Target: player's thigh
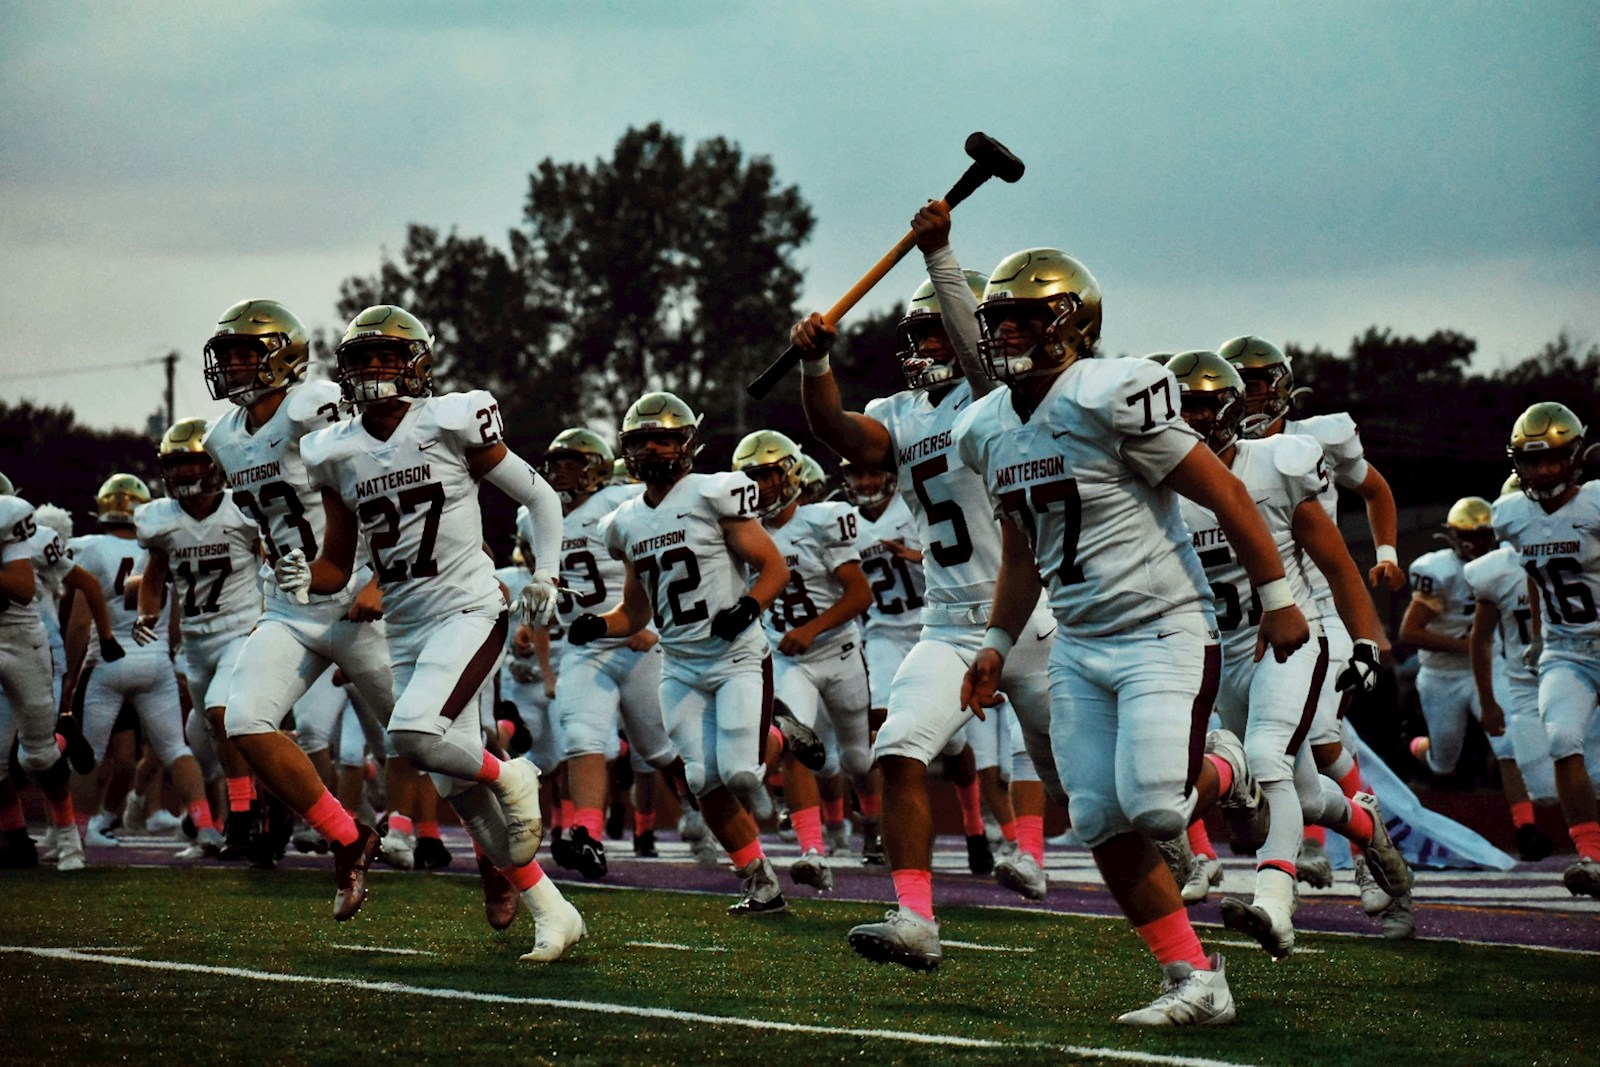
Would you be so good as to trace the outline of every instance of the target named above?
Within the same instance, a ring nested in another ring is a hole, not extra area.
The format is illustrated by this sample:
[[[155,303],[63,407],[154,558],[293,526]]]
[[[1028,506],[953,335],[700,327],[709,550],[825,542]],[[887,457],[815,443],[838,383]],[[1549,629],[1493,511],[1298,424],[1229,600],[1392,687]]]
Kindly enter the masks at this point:
[[[857,650],[851,650],[832,663],[822,686],[823,706],[835,737],[840,769],[854,776],[864,775],[870,768],[871,762],[869,723],[870,688],[866,662]]]
[[[865,641],[865,655],[868,673],[870,708],[887,709],[893,680],[901,664],[915,645],[918,631],[913,627],[904,632],[877,630]]]
[[[358,623],[342,619],[332,624],[328,632],[329,646],[324,650],[327,657],[339,666],[351,685],[356,689],[365,708],[365,713],[374,716],[380,725],[387,727],[400,688],[394,682],[390,665],[391,659],[385,622]],[[483,665],[480,660],[475,667],[480,670]]]
[[[234,668],[226,701],[226,731],[230,737],[276,732],[295,703],[326,669],[329,660],[310,649],[292,621],[264,617],[244,643]]]
[[[1600,665],[1564,655],[1555,657],[1547,651],[1540,664],[1539,688],[1540,711],[1546,730],[1550,737],[1550,754],[1555,761],[1583,752],[1597,706],[1597,689],[1600,685]]]
[[[27,769],[39,773],[57,762],[58,754],[55,738],[56,705],[54,696],[51,656],[47,638],[41,626],[8,628],[5,645],[0,646],[0,684],[10,708],[10,726],[0,758],[9,756],[12,736],[18,738],[20,763]]]
[[[389,725],[390,732],[409,731],[443,736],[463,715],[476,733],[479,713],[478,694],[499,660],[508,623],[505,615],[459,614],[421,630],[390,637],[396,665],[408,662],[411,672],[403,690],[397,693]]]
[[[1118,727],[1116,694],[1086,668],[1084,642],[1059,641],[1051,659],[1052,725],[1051,738],[1055,761],[1068,796],[1070,820],[1082,843],[1092,848],[1131,828],[1119,805],[1116,783],[1116,760]]]
[[[660,700],[665,724],[674,747],[684,761],[685,778],[690,789],[695,795],[703,795],[721,782],[712,778],[715,756],[715,731],[713,694],[700,686],[692,673],[686,670],[681,677],[669,659],[664,669],[660,689]]]
[[[1006,658],[1001,678],[1001,685],[1017,716],[1044,733],[1048,733],[1051,703],[1049,662],[1058,631],[1056,622],[1046,606],[1037,607]]]
[[[618,729],[621,695],[620,686],[607,670],[601,657],[614,654],[609,650],[596,654],[567,655],[563,658],[561,674],[551,713],[558,724],[563,758],[604,753],[614,741]]]
[[[1330,744],[1342,744],[1341,721],[1354,690],[1338,690],[1336,684],[1337,676],[1349,661],[1353,651],[1353,641],[1348,631],[1335,614],[1321,619],[1324,635],[1328,639],[1330,668],[1321,687],[1308,741],[1315,747]]]
[[[1311,729],[1323,679],[1329,668],[1326,638],[1318,637],[1299,648],[1281,663],[1269,654],[1256,664],[1250,681],[1248,721],[1242,739],[1253,776],[1262,781],[1283,781],[1292,779],[1294,758]]]
[[[664,724],[660,703],[659,692],[663,654],[657,647],[643,653],[629,653],[624,662],[627,670],[620,680],[622,725],[632,751],[642,765],[665,769],[676,757]]]
[[[725,666],[718,671],[714,696],[715,716],[715,770],[720,780],[739,790],[747,790],[759,784],[764,775],[767,733],[771,724],[774,699],[774,665],[771,654]]]
[[[184,733],[182,712],[175,675],[170,662],[152,665],[143,683],[130,697],[140,720],[146,743],[155,751],[163,766],[170,766],[177,759],[190,754]]]
[[[878,733],[874,748],[875,757],[903,756],[926,764],[945,750],[947,744],[972,716],[960,703],[961,685],[973,654],[948,641],[924,636],[908,654],[898,670],[891,688],[887,718]]]
[[[821,711],[822,697],[812,672],[806,664],[778,653],[773,661],[774,699],[790,716],[807,727],[816,728]]]

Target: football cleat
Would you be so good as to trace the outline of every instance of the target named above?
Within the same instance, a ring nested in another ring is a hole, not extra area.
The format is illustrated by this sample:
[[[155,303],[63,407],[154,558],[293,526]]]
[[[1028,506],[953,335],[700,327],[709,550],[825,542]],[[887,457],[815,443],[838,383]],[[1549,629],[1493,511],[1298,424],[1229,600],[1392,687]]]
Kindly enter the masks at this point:
[[[507,929],[513,924],[517,916],[520,897],[510,880],[485,857],[481,856],[477,860],[484,897],[484,906],[486,918],[491,928],[498,931]]]
[[[986,834],[967,835],[966,840],[969,872],[981,876],[991,874],[994,870],[995,861]]]
[[[145,801],[138,793],[131,791],[126,796],[121,815],[121,828],[128,835],[143,835],[154,833],[147,824]],[[111,818],[110,813],[101,812],[96,815],[97,819],[102,817]]]
[[[619,840],[623,839],[626,822],[627,810],[625,805],[619,802],[614,802],[609,806],[604,828],[607,839],[612,840]]]
[[[207,858],[206,850],[196,841],[188,844],[175,854],[175,859],[188,861]]]
[[[707,869],[719,869],[723,867],[723,863],[718,843],[712,835],[708,834],[700,838],[695,839],[691,842],[692,856],[697,866]]]
[[[1186,906],[1193,906],[1204,902],[1208,899],[1211,888],[1220,884],[1223,878],[1224,871],[1222,863],[1216,857],[1196,855],[1190,878],[1180,886],[1180,896]]]
[[[1186,834],[1181,834],[1168,840],[1151,840],[1153,844],[1171,873],[1173,880],[1181,890],[1195,875],[1197,863]]]
[[[574,828],[567,841],[573,861],[571,868],[577,870],[585,880],[593,881],[605,877],[608,869],[607,860],[603,844],[591,837],[587,829],[581,826]]]
[[[1359,893],[1362,909],[1367,915],[1376,917],[1382,914],[1393,901],[1392,897],[1380,887],[1370,872],[1369,865],[1365,857],[1358,855],[1353,858],[1354,878]]]
[[[786,749],[801,765],[814,772],[821,771],[826,761],[826,747],[817,732],[787,713],[774,714],[774,723],[783,735]]]
[[[36,844],[23,826],[17,829],[5,831],[3,845],[0,849],[0,869],[33,869],[39,865],[40,856]]]
[[[536,939],[532,949],[520,957],[521,961],[540,963],[554,962],[562,958],[586,936],[586,925],[577,909],[562,897],[558,905],[534,916]]]
[[[1389,836],[1377,798],[1371,793],[1361,792],[1352,797],[1352,803],[1361,806],[1371,816],[1374,828],[1371,842],[1363,849],[1371,875],[1379,887],[1392,898],[1402,896],[1409,892],[1412,882],[1412,875],[1406,860]]]
[[[1242,743],[1231,731],[1220,729],[1206,734],[1205,752],[1222,758],[1230,765],[1234,776],[1230,788],[1218,798],[1219,807],[1236,846],[1241,846],[1249,853],[1254,853],[1265,840],[1270,826],[1270,812],[1259,787],[1249,769]]]
[[[841,823],[824,827],[824,838],[828,855],[842,855],[851,852],[850,830],[848,823]]]
[[[1037,901],[1045,899],[1048,887],[1048,879],[1045,872],[1031,853],[1019,850],[998,860],[995,865],[994,872],[997,883],[1029,900]]]
[[[776,874],[769,860],[765,857],[759,857],[737,872],[743,881],[743,893],[740,899],[728,908],[728,913],[736,915],[751,915],[780,913],[787,910],[787,903],[782,894]]]
[[[348,844],[333,847],[335,888],[334,919],[339,922],[349,921],[359,911],[367,896],[366,875],[372,861],[380,848],[380,840],[376,830],[364,824],[357,824],[357,838]]]
[[[248,811],[229,811],[225,821],[225,842],[218,854],[219,859],[228,862],[240,861],[247,857],[250,841],[252,817]]]
[[[851,929],[848,936],[851,947],[861,956],[876,963],[895,963],[915,970],[932,971],[938,967],[943,957],[937,921],[900,909],[887,911],[884,922],[859,925]]]
[[[1296,875],[1298,880],[1316,888],[1330,888],[1333,883],[1333,871],[1330,859],[1323,844],[1309,838],[1302,838],[1296,861]]]
[[[219,856],[225,844],[225,839],[222,833],[213,827],[198,829],[194,845],[201,849],[203,854],[208,857],[214,857]]]
[[[633,841],[633,851],[635,856],[641,858],[657,858],[660,854],[656,844],[655,834],[653,830],[647,830],[642,832],[636,832]]]
[[[781,841],[788,843],[795,843],[798,839],[792,823],[792,815],[786,805],[780,804],[778,808],[779,813],[776,823],[776,831]]]
[[[1536,862],[1550,856],[1553,851],[1553,842],[1549,835],[1542,831],[1536,824],[1528,823],[1516,828],[1516,844],[1520,858],[1527,862]]]
[[[527,758],[501,762],[499,778],[490,786],[500,803],[505,822],[512,865],[519,867],[533,861],[542,839],[543,827],[539,796],[539,773],[537,767]]]
[[[86,866],[82,840],[77,827],[74,823],[64,826],[52,828],[55,862],[58,871],[65,872],[80,870]]]
[[[1396,898],[1382,911],[1382,926],[1383,936],[1388,939],[1406,939],[1415,935],[1415,922],[1412,895],[1408,892]]]
[[[84,836],[84,843],[92,847],[119,847],[121,843],[114,831],[117,820],[115,815],[101,810],[88,820]]]
[[[439,837],[421,836],[417,840],[414,852],[414,861],[417,869],[430,870],[440,870],[448,868],[453,860],[453,856]]]
[[[1600,898],[1600,862],[1588,857],[1580,856],[1578,860],[1566,869],[1563,876],[1563,885],[1573,896],[1584,895]]]
[[[815,849],[809,849],[790,866],[790,878],[798,885],[808,886],[823,892],[832,891],[834,883],[832,871],[822,854]]]
[[[411,870],[415,868],[415,844],[407,834],[391,829],[383,837],[378,858],[386,864],[399,870]]]
[[[304,854],[326,854],[330,847],[328,841],[319,833],[306,824],[298,824],[290,836],[290,843],[297,853]],[[380,859],[388,863],[387,856],[380,855]]]
[[[1275,901],[1260,897],[1253,903],[1229,896],[1222,899],[1220,906],[1223,923],[1227,928],[1254,938],[1273,959],[1284,959],[1292,953],[1295,935],[1290,914]]]
[[[1225,958],[1218,953],[1210,957],[1212,970],[1198,970],[1184,962],[1167,964],[1160,994],[1149,1006],[1119,1015],[1116,1021],[1120,1024],[1146,1026],[1217,1025],[1231,1023],[1236,1017],[1236,1009],[1225,978]]]
[[[863,842],[861,856],[861,862],[863,866],[874,867],[883,867],[887,865],[886,855],[880,833],[876,825],[863,826]]]
[[[145,832],[154,836],[168,836],[179,832],[183,827],[183,818],[158,807],[154,812],[150,813],[144,821]]]

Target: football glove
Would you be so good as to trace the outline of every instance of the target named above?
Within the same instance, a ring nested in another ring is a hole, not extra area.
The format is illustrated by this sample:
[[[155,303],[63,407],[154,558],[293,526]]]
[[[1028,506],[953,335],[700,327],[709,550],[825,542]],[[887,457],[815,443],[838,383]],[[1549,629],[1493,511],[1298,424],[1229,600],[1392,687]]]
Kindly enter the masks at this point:
[[[1377,643],[1366,639],[1356,639],[1351,658],[1336,680],[1336,691],[1358,688],[1363,692],[1371,692],[1375,687],[1379,664],[1379,651]]]
[[[155,628],[160,622],[160,615],[144,615],[138,617],[132,629],[132,636],[136,644],[141,646],[149,644],[157,640],[159,636]]]
[[[124,657],[125,653],[123,648],[114,636],[107,636],[100,639],[99,644],[101,661],[105,663],[114,662]]]
[[[303,550],[296,548],[280,557],[273,565],[274,574],[280,590],[294,595],[299,602],[307,603],[311,582],[311,566]]]
[[[608,626],[605,620],[598,615],[591,613],[584,613],[576,618],[568,629],[568,642],[574,645],[583,645],[605,637],[608,632]]]
[[[747,595],[742,597],[732,606],[719,611],[712,621],[711,630],[713,635],[725,640],[731,641],[738,637],[760,614],[760,606],[754,598]]]
[[[518,611],[521,621],[531,627],[540,628],[548,625],[555,609],[558,593],[557,578],[546,574],[535,574],[519,595]]]

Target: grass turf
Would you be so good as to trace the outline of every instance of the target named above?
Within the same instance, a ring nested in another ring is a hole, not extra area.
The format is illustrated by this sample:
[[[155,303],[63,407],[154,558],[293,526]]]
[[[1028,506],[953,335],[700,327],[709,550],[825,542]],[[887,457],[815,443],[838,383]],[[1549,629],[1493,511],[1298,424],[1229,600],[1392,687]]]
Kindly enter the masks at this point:
[[[1240,1020],[1231,1027],[1152,1032],[1113,1026],[1113,1015],[1152,999],[1159,974],[1124,922],[956,907],[941,913],[945,939],[1033,951],[993,952],[948,947],[944,966],[926,976],[856,958],[844,939],[849,926],[881,917],[883,906],[800,898],[789,916],[735,919],[723,913],[729,898],[674,893],[566,888],[588,921],[589,937],[565,961],[545,967],[518,962],[534,938],[529,916],[499,935],[484,923],[475,879],[375,873],[371,900],[351,924],[333,924],[326,872],[92,868],[77,874],[0,871],[0,945],[107,949],[99,955],[561,1002],[557,1004],[491,1003],[383,988],[264,981],[241,975],[159,970],[0,951],[0,1022],[10,1063],[123,1062],[351,1062],[393,1053],[428,1061],[476,1055],[534,1063],[695,1063],[751,1061],[1005,1064],[1103,1061],[1063,1049],[1111,1049],[1240,1063],[1533,1064],[1593,1063],[1600,998],[1600,960],[1519,949],[1305,935],[1299,946],[1314,950],[1273,965],[1258,949],[1224,948]],[[1002,1044],[991,1048],[916,1043],[903,1036],[800,1032],[568,1007],[568,1002],[661,1009],[762,1022],[975,1038]],[[635,947],[629,941],[673,943],[717,952]],[[430,953],[405,955],[355,951],[349,945]],[[1207,941],[1237,936],[1207,929]]]

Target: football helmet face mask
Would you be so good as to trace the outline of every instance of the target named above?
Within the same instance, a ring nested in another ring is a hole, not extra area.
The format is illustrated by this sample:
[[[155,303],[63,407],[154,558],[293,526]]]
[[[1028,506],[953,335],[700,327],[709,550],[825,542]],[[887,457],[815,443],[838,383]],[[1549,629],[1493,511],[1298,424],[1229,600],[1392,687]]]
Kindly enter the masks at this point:
[[[1499,542],[1493,530],[1492,507],[1488,501],[1476,496],[1459,499],[1448,511],[1445,526],[1445,536],[1458,557],[1464,561],[1471,561],[1493,550]]]
[[[1246,436],[1259,437],[1290,412],[1294,398],[1310,390],[1294,388],[1290,361],[1278,346],[1259,337],[1246,334],[1228,341],[1217,350],[1221,357],[1236,367],[1245,383],[1245,410],[1253,421]]]
[[[932,281],[923,282],[911,296],[904,316],[896,326],[897,357],[908,389],[926,389],[953,382],[963,376],[963,371],[943,324],[941,308]],[[980,301],[988,279],[978,271],[964,271],[969,286]]]
[[[1244,396],[1245,384],[1237,369],[1215,352],[1195,350],[1177,353],[1169,358],[1165,365],[1177,381],[1180,393],[1182,416],[1186,423],[1202,437],[1213,452],[1220,454],[1235,443],[1240,436],[1245,412]]]
[[[411,399],[430,396],[432,392],[433,337],[419,318],[395,305],[375,305],[364,310],[351,321],[335,352],[337,367],[336,377],[344,400],[352,404],[366,404],[392,399]]]
[[[97,517],[103,525],[133,525],[136,508],[151,501],[151,494],[146,484],[136,476],[124,473],[113,474],[104,482],[96,494]]]
[[[840,470],[846,500],[858,508],[871,508],[887,504],[897,489],[897,478],[895,473],[857,465],[846,460],[841,463]]]
[[[747,435],[738,443],[733,453],[732,470],[742,471],[756,483],[759,489],[758,515],[764,519],[772,518],[801,496],[802,488],[801,470],[803,457],[800,449],[793,440],[778,431],[760,430]]]
[[[196,417],[179,420],[166,431],[158,447],[158,457],[167,494],[176,499],[209,497],[221,492],[225,483],[223,473],[201,445],[207,429],[206,419]]]
[[[989,278],[979,307],[980,353],[991,377],[1009,383],[1032,377],[1053,376],[1078,359],[1090,356],[1100,336],[1102,319],[1101,290],[1095,278],[1082,263],[1056,249],[1037,248],[1014,253],[999,264]]]
[[[608,484],[613,475],[615,458],[610,447],[597,433],[581,427],[573,427],[562,431],[551,443],[545,453],[541,467],[541,474],[560,495],[564,503],[570,505],[577,497],[591,494]]]
[[[1508,450],[1524,494],[1536,501],[1557,500],[1580,480],[1585,428],[1573,411],[1561,403],[1542,402],[1529,407],[1514,423]]]
[[[669,392],[652,392],[644,395],[634,402],[625,414],[619,438],[623,456],[630,474],[648,484],[669,484],[690,471],[701,446],[698,437],[699,418],[685,402]]]
[[[244,300],[224,311],[204,349],[206,382],[212,399],[226,399],[238,405],[247,405],[273,391],[286,388],[301,379],[309,362],[309,338],[305,327],[294,314],[277,302],[268,300]]]

